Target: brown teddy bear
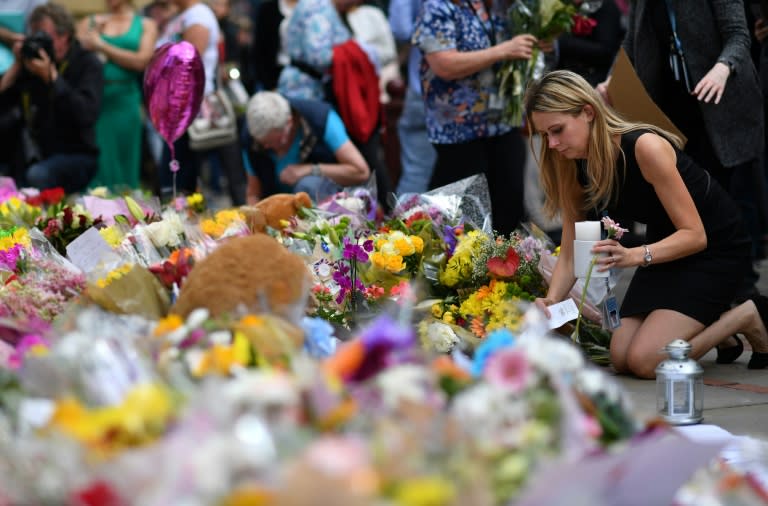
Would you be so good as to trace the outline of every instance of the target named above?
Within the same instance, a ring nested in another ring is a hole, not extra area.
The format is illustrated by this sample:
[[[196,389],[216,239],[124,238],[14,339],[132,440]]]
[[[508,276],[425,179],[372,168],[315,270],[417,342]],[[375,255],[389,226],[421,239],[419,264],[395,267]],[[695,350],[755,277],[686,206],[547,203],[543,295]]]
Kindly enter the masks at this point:
[[[283,229],[282,221],[287,220],[295,215],[303,208],[312,206],[312,202],[309,196],[306,192],[300,192],[295,194],[289,194],[285,193],[272,195],[261,200],[253,206],[245,206],[240,209],[246,215],[246,220],[252,232],[265,232],[267,226],[277,230]]]
[[[203,260],[197,263],[183,285],[179,297],[169,312],[185,317],[196,308],[207,308],[214,317],[230,314],[241,307],[250,312],[261,313],[275,313],[294,321],[303,314],[311,280],[310,274],[304,261],[298,256],[290,252],[276,240],[264,233],[249,236],[235,237],[227,240]]]

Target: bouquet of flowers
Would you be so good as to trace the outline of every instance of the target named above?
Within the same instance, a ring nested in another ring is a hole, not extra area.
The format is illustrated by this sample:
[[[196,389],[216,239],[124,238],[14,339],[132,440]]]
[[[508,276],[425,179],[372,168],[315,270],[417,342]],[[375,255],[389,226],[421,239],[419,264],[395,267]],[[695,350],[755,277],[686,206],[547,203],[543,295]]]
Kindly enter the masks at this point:
[[[563,33],[570,32],[577,23],[580,27],[585,25],[583,13],[595,10],[594,2],[583,2],[576,0],[514,0],[507,12],[511,30],[518,34],[531,34],[541,41],[551,40]],[[530,60],[513,60],[505,62],[499,71],[500,95],[506,100],[504,119],[507,123],[517,126],[522,124],[524,111],[522,101],[528,83],[533,79],[540,53],[540,49],[535,45]]]

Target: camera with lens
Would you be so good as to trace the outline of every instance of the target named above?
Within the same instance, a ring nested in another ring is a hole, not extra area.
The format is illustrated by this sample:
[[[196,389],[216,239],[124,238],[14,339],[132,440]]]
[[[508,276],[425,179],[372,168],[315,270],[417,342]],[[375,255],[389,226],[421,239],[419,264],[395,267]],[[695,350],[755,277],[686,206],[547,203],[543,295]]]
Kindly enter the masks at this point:
[[[21,49],[22,58],[27,59],[39,59],[39,49],[43,49],[48,55],[51,60],[54,60],[53,41],[49,34],[43,31],[38,31],[24,39]]]

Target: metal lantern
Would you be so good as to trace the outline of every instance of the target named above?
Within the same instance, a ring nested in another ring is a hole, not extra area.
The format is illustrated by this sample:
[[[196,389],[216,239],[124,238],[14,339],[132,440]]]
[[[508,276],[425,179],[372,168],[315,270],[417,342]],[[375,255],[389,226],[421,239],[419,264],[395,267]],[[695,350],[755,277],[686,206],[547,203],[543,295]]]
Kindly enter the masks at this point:
[[[703,418],[703,368],[694,360],[687,357],[692,347],[689,343],[681,339],[677,339],[668,344],[664,350],[669,354],[669,358],[656,367],[657,395],[657,405],[658,413],[669,423],[675,425],[685,425],[699,423]]]

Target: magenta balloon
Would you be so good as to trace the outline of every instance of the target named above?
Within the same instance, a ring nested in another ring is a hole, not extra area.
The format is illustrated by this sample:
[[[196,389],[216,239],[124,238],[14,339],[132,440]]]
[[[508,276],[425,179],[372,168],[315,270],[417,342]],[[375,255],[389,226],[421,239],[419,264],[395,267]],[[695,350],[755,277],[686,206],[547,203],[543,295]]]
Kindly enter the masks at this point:
[[[198,113],[202,101],[205,83],[205,72],[201,58],[195,47],[190,42],[166,43],[156,50],[145,71],[144,84],[145,103],[151,120],[156,129],[169,145],[181,137]]]

